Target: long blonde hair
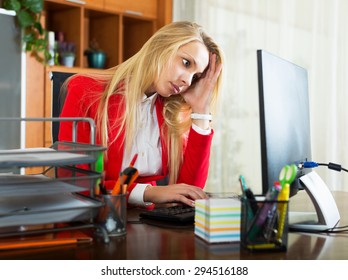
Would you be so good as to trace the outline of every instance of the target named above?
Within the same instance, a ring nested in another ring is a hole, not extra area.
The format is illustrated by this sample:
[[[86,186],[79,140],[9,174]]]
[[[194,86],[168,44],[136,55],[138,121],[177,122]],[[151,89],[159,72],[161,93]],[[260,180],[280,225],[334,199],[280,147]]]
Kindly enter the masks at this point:
[[[165,66],[177,52],[180,47],[193,41],[200,41],[207,47],[208,51],[217,54],[217,59],[222,63],[223,57],[222,52],[216,43],[204,31],[200,25],[186,21],[182,21],[169,24],[158,30],[143,46],[136,54],[116,67],[106,70],[105,75],[99,75],[98,80],[110,80],[100,99],[98,112],[96,122],[100,135],[102,145],[108,146],[111,143],[125,131],[125,149],[127,153],[131,148],[132,142],[137,130],[137,121],[139,117],[139,104],[146,90],[149,88]],[[160,130],[167,135],[166,140],[166,146],[168,154],[169,183],[175,183],[177,179],[182,160],[183,150],[183,139],[191,126],[192,122],[189,116],[191,108],[180,95],[174,95],[164,99],[164,111],[165,127]],[[115,139],[108,139],[108,131],[114,128],[110,126],[108,115],[108,109],[109,99],[114,94],[120,94],[124,95],[125,112],[121,119],[117,121],[118,132]],[[216,99],[221,81],[221,74],[213,93],[213,103]],[[120,82],[125,86],[119,91]]]

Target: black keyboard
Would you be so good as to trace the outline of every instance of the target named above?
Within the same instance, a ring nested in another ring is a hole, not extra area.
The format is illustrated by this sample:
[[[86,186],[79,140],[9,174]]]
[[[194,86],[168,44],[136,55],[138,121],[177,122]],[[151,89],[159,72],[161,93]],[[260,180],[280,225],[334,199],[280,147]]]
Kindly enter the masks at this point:
[[[172,222],[183,223],[193,223],[194,221],[195,209],[194,207],[184,206],[180,205],[180,206],[165,207],[161,208],[156,208],[150,211],[143,212],[139,213],[141,218],[157,220]]]

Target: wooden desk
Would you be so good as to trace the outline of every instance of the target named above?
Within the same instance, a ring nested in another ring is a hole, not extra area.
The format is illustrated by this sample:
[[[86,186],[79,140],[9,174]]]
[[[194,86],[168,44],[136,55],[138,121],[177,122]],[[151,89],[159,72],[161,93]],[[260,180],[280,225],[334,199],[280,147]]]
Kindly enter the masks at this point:
[[[175,228],[162,227],[140,223],[138,217],[139,210],[130,210],[128,216],[129,222],[127,226],[127,235],[123,237],[119,237],[111,238],[111,241],[108,245],[96,240],[91,244],[66,246],[62,247],[39,249],[6,251],[0,252],[0,259],[46,259],[50,260],[59,259],[63,260],[80,259],[120,259],[141,260],[162,259],[166,260],[195,259],[203,260],[208,259],[289,259],[323,259],[327,260],[332,259],[348,259],[348,234],[323,235],[315,234],[289,233],[288,242],[288,248],[287,252],[281,252],[251,253],[241,248],[239,243],[209,244],[194,235],[193,227]],[[348,224],[348,214],[347,216],[348,204],[344,202],[348,200],[348,193],[344,192],[338,192],[333,195],[339,207],[341,218],[340,226]],[[290,203],[290,207],[307,207],[311,204],[306,202],[307,195],[305,193],[296,195],[296,200]]]

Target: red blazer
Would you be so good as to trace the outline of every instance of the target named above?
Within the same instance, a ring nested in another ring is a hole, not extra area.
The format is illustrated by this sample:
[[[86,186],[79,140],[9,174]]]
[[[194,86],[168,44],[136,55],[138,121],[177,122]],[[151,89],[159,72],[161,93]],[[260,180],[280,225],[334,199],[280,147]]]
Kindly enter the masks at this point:
[[[201,135],[191,128],[184,144],[184,154],[183,161],[178,178],[177,183],[184,183],[204,188],[207,179],[208,173],[211,143],[213,135],[213,131],[208,135]],[[60,117],[89,117],[95,120],[98,106],[98,96],[105,88],[88,77],[79,76],[72,79],[69,83],[67,95]],[[104,163],[105,175],[105,185],[107,189],[112,189],[120,173],[122,163],[124,147],[123,142],[124,130],[119,137],[111,144],[107,148],[107,156]],[[109,130],[109,139],[115,139],[118,129],[116,121],[118,117],[124,114],[124,106],[122,103],[122,95],[115,94],[110,97],[108,112],[110,124],[114,128]],[[142,177],[141,173],[135,183],[147,183],[152,185],[156,185],[156,181],[167,176],[168,172],[167,159],[168,157],[162,133],[160,133],[162,148],[162,175]],[[83,143],[90,143],[90,129],[88,123],[80,122],[77,128],[77,141]],[[60,122],[59,137],[59,141],[72,141],[72,122]],[[158,96],[155,103],[155,106],[158,119],[159,128],[164,125],[163,110],[163,98]],[[96,144],[101,143],[97,128],[97,135]],[[131,192],[135,185],[129,186],[128,190]]]

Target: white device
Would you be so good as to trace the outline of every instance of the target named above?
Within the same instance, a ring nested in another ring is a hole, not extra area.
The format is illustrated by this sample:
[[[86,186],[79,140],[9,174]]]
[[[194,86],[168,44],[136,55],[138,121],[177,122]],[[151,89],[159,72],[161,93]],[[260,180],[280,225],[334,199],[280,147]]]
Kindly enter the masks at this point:
[[[289,212],[289,228],[292,229],[302,231],[318,231],[327,230],[333,228],[339,224],[340,219],[340,215],[335,201],[329,189],[325,183],[321,178],[315,171],[312,171],[307,174],[299,178],[302,183],[305,190],[309,196],[315,208],[316,213],[310,212]]]

